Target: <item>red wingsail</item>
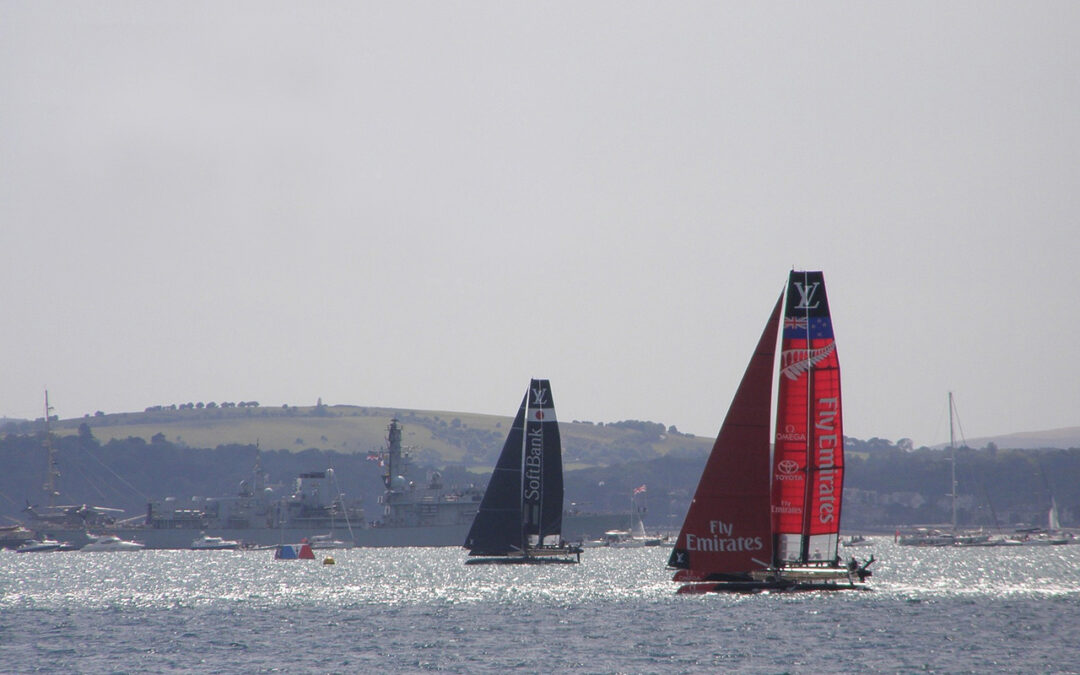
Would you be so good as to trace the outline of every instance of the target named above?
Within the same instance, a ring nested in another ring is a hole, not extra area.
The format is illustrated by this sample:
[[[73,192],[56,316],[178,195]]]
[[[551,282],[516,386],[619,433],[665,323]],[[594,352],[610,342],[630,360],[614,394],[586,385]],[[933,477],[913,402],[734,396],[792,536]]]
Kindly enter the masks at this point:
[[[773,547],[769,510],[770,499],[769,462],[770,411],[772,380],[781,304],[778,300],[738,388],[708,459],[669,561],[669,567],[680,568],[674,578],[678,581],[744,578],[750,571],[759,570],[771,564]]]
[[[773,486],[772,511],[778,563],[830,561],[836,557],[843,479],[843,445],[839,364],[822,272],[793,272],[789,275],[781,352],[774,456],[772,476]]]

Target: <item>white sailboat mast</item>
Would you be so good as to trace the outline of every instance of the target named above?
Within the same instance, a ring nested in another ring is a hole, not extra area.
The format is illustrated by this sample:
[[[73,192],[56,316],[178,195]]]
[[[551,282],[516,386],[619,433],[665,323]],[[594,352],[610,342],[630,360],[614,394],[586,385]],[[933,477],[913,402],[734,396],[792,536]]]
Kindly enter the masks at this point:
[[[47,456],[47,470],[46,481],[44,485],[44,489],[47,494],[48,506],[51,507],[55,506],[55,499],[57,495],[56,479],[59,475],[56,466],[55,450],[52,439],[50,427],[50,414],[52,409],[49,403],[48,392],[46,388],[45,392],[44,411],[45,415],[44,419],[45,423],[45,441]]]
[[[949,431],[950,437],[949,444],[951,456],[951,489],[949,494],[952,504],[952,516],[951,523],[954,533],[957,529],[958,522],[957,517],[957,496],[956,459],[956,450],[954,440],[954,411],[953,394],[950,390],[948,394],[949,418]]]

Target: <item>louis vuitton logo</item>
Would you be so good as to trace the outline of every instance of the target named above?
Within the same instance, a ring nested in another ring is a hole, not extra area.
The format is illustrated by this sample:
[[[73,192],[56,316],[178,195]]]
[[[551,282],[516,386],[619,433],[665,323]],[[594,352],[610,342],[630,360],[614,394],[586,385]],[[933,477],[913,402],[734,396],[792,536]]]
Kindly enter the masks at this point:
[[[820,285],[820,281],[805,285],[797,281],[793,283],[799,294],[800,298],[796,308],[801,310],[816,309],[820,304],[817,300],[810,304],[817,289]]]

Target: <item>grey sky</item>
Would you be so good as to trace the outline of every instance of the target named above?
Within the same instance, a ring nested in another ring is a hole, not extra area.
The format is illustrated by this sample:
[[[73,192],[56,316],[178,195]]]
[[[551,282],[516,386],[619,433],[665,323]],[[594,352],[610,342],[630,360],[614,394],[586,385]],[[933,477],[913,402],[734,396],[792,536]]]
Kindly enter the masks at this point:
[[[512,414],[530,377],[550,377],[562,420],[648,419],[713,436],[790,267],[825,270],[844,378],[845,433],[933,443],[947,440],[946,391],[955,391],[967,437],[1080,425],[1080,367],[1075,344],[1080,318],[1070,305],[1077,278],[1080,148],[1080,3],[524,3],[0,2],[0,352],[0,415],[38,417],[45,385],[62,417],[190,401],[259,400],[263,405],[333,403]]]

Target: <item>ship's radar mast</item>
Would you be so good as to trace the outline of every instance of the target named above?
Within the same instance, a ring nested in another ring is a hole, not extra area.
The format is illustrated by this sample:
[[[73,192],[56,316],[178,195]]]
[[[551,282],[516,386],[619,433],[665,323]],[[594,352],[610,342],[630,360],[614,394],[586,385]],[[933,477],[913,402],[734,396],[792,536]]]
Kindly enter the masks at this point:
[[[393,489],[393,479],[395,475],[395,470],[401,459],[401,450],[402,430],[398,420],[395,416],[388,427],[387,446],[385,464],[383,477],[385,486],[388,491]]]

